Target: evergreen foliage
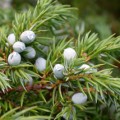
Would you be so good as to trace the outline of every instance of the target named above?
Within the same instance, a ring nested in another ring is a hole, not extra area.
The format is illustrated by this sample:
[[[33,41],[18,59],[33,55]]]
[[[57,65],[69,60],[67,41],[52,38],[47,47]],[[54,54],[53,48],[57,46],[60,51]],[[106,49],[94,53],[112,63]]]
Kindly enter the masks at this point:
[[[0,116],[0,120],[59,120],[63,119],[70,120],[102,120],[111,119],[112,116],[114,119],[119,120],[120,118],[119,112],[120,108],[120,78],[114,77],[112,73],[112,69],[117,67],[115,65],[111,64],[111,60],[120,63],[112,54],[120,49],[120,36],[114,37],[116,36],[112,35],[107,38],[101,40],[96,33],[89,32],[84,35],[78,31],[76,31],[80,34],[72,33],[67,33],[66,26],[72,21],[76,19],[74,15],[76,8],[72,8],[68,5],[62,5],[56,1],[50,0],[38,0],[36,7],[20,13],[16,13],[13,21],[11,25],[1,25],[0,36]],[[29,59],[25,57],[25,51],[20,53],[22,58],[20,65],[12,66],[8,64],[8,57],[13,51],[12,45],[7,43],[7,38],[10,33],[15,33],[16,41],[20,41],[20,35],[27,30],[32,30],[36,35],[36,39],[31,43],[25,45],[30,46],[34,48],[36,52],[35,58]],[[75,104],[71,97],[76,93],[80,93],[82,92],[86,97],[83,104]],[[53,67],[57,64],[60,64],[64,66],[64,70],[62,73],[63,76],[58,79],[54,74],[56,73]],[[73,48],[76,53],[68,62],[63,54],[64,54],[66,48]],[[42,70],[38,70],[35,65],[35,61],[40,57],[47,61],[45,61],[37,65],[46,68]],[[88,65],[88,68],[84,67],[81,68],[82,65]],[[106,116],[104,113],[105,110]]]

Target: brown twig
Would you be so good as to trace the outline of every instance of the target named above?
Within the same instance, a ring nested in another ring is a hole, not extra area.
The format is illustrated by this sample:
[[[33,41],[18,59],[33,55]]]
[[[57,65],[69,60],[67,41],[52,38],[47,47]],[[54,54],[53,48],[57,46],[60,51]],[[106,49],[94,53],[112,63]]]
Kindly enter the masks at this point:
[[[58,86],[62,83],[68,82],[68,81],[78,79],[76,78],[80,78],[86,75],[83,74],[78,74],[80,75],[74,75],[69,77],[69,80],[67,81],[59,80],[57,80],[57,82],[51,85],[52,84],[48,85],[48,83],[46,83],[42,84],[43,81],[46,81],[44,80],[42,80],[39,84],[27,85],[26,85],[24,89],[23,86],[19,86],[16,88],[10,88],[5,91],[6,92],[0,91],[0,96],[7,94],[11,92],[16,91],[16,92],[19,91],[17,92],[25,91],[26,89],[27,92],[32,91],[37,91],[43,89],[47,89],[46,85],[47,86],[50,86],[51,88],[52,89]],[[90,78],[90,75],[89,76]]]
[[[61,83],[65,83],[71,81],[71,80],[75,80],[79,78],[82,78],[84,76],[88,76],[86,77],[92,78],[92,76],[93,75],[89,74],[84,75],[86,74],[81,74],[77,75],[74,75],[70,76],[68,81],[61,80],[57,80],[57,82],[53,84],[49,84],[45,82],[43,85],[42,82],[46,80],[42,80],[40,83],[31,85],[26,85],[23,89],[23,86],[19,86],[16,88],[11,88],[5,91],[6,92],[0,91],[0,96],[7,94],[14,91],[18,92],[25,91],[26,89],[27,92],[31,91],[35,91],[36,92],[42,89],[50,90],[46,88],[49,87],[51,88],[51,90],[55,88],[56,87],[58,87]],[[95,89],[91,87],[92,88],[89,88],[90,93],[91,92],[95,92],[96,90]],[[88,90],[85,86],[84,88],[83,88],[86,93]]]
[[[41,84],[35,84],[31,86],[29,85],[25,86],[25,88],[21,87],[23,86],[19,86],[16,88],[10,88],[4,92],[2,91],[0,91],[0,96],[7,94],[11,92],[16,91],[17,92],[18,91],[19,92],[27,90],[28,92],[32,90],[32,91],[36,91],[42,89],[46,88],[44,87],[46,86],[42,86]]]
[[[0,49],[0,53],[2,56],[4,61],[7,62],[7,58],[5,53]]]

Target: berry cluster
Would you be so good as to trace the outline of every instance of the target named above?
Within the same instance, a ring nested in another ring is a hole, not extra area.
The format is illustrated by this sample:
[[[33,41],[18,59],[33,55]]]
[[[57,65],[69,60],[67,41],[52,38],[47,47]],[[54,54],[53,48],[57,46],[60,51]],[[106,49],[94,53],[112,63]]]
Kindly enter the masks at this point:
[[[21,57],[20,53],[25,52],[27,53],[23,56],[30,59],[31,59],[35,57],[36,53],[35,49],[30,46],[27,46],[27,48],[25,44],[27,44],[31,43],[35,40],[36,36],[34,32],[29,30],[27,30],[23,32],[20,36],[20,41],[15,42],[15,36],[16,35],[12,34],[9,35],[7,40],[10,45],[12,45],[14,51],[8,56],[8,61],[9,65],[13,66],[18,65],[19,65],[21,61]]]
[[[87,100],[87,96],[82,93],[76,93],[71,97],[73,98],[71,98],[73,103],[76,104],[80,105],[81,104],[85,104]],[[67,117],[67,112],[62,116],[65,120],[73,120],[73,112],[76,113],[76,111],[75,107],[72,107],[72,110],[69,116],[69,119]]]
[[[24,54],[24,58],[25,57],[29,59],[35,58],[36,54],[36,53],[35,49],[30,46],[26,46],[28,47],[25,46],[30,44],[28,43],[32,43],[35,40],[36,36],[34,32],[32,31],[26,30],[28,31],[24,31],[20,36],[20,41],[15,42],[15,36],[14,34],[10,34],[8,37],[8,42],[11,46],[12,45],[14,51],[8,56],[8,61],[9,65],[15,66],[13,65],[19,65],[21,61],[21,57],[20,53],[24,52],[25,50],[26,54]],[[64,49],[63,55],[65,63],[64,65],[62,64],[55,64],[55,66],[53,68],[53,73],[55,78],[60,79],[64,79],[65,75],[64,73],[65,71],[65,66],[68,66],[77,56],[77,55],[76,51],[72,48],[68,48]],[[75,93],[72,97],[71,99],[74,104],[84,104],[87,100],[87,96],[82,93]],[[41,72],[45,70],[46,68],[46,60],[44,58],[40,57],[38,57],[35,62],[35,66],[39,72]],[[88,74],[89,73],[93,72],[95,70],[89,66],[90,65],[84,64],[82,65],[77,69],[84,71]],[[33,81],[32,79],[33,78],[29,76],[30,81],[29,84],[31,85]],[[65,116],[67,115],[65,115],[62,117],[66,118]],[[22,78],[21,81],[24,81]],[[72,116],[71,117],[72,119]]]
[[[26,54],[22,55],[26,58],[31,59],[35,58],[36,54],[36,52],[34,48],[30,46],[26,46],[28,47],[25,46],[30,44],[28,43],[32,43],[35,40],[36,36],[34,32],[29,30],[27,30],[23,32],[20,36],[20,41],[15,42],[15,35],[13,33],[9,35],[7,40],[10,45],[12,45],[14,51],[8,56],[8,61],[9,65],[14,66],[19,65],[21,61],[21,54],[19,54],[23,52]],[[43,58],[39,57],[39,59],[38,57],[35,63],[35,65],[38,71],[40,71],[40,72],[45,70],[46,66],[46,60]]]

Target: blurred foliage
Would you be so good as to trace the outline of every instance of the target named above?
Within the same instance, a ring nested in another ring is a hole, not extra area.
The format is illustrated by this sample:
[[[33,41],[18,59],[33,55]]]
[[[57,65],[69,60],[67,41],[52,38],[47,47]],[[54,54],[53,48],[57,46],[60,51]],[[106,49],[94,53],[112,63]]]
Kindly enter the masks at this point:
[[[11,3],[14,9],[19,10],[27,9],[28,7],[28,6],[32,5],[30,6],[35,6],[37,2],[37,0],[12,0],[12,2]]]
[[[119,22],[120,16],[119,10],[120,12],[120,7],[119,0],[73,0],[75,1],[71,0],[67,1],[68,0],[58,0],[65,4],[71,4],[73,6],[77,7],[79,11],[79,18],[85,22],[87,30],[92,30],[98,32],[101,38],[107,37],[108,36],[113,33],[116,33],[117,36],[120,32],[120,26]]]
[[[90,30],[94,32],[95,32],[99,33],[99,37],[104,38],[108,37],[109,36],[114,33],[116,33],[116,35],[119,35],[120,31],[120,25],[119,21],[120,19],[120,15],[119,10],[120,12],[120,7],[119,0],[57,0],[63,4],[70,4],[70,5],[78,8],[78,17],[77,22],[75,21],[71,21],[73,22],[71,26],[73,27],[76,26],[75,29],[79,29],[80,26],[85,27],[84,29],[82,28],[82,33],[84,32],[88,32]],[[37,0],[11,0],[12,9],[13,7],[15,11],[16,9],[18,12],[22,10],[24,11],[25,10],[29,7],[27,6],[35,6]],[[11,1],[9,0],[1,0],[4,1]],[[73,31],[75,31],[74,28]]]

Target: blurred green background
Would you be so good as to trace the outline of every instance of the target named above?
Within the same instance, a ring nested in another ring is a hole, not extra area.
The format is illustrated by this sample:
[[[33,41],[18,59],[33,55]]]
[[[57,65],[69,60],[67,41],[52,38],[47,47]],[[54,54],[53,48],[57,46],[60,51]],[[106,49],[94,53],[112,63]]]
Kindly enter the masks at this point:
[[[77,7],[79,10],[79,18],[85,22],[86,28],[87,29],[95,31],[99,33],[101,38],[104,38],[109,36],[110,34],[115,33],[117,34],[115,35],[119,35],[120,31],[120,25],[119,21],[120,17],[120,3],[119,5],[120,1],[118,0],[68,0],[70,1],[66,0],[59,0],[63,3],[67,4],[71,4],[73,6]]]
[[[75,27],[76,26],[75,30],[81,29],[81,33],[84,32],[89,31],[89,30],[97,32],[99,34],[100,38],[104,38],[114,33],[116,33],[116,35],[119,35],[120,33],[120,3],[119,5],[120,1],[118,0],[57,0],[61,3],[64,4],[68,4],[74,7],[77,7],[78,9],[78,13],[77,17],[78,17]],[[14,16],[14,14],[9,15],[11,14],[10,13],[13,13],[13,11],[11,12],[11,10],[21,11],[25,10],[29,7],[27,6],[33,6],[35,5],[37,0],[0,0],[0,17],[1,21],[0,25],[4,25],[2,24],[10,21],[10,19],[12,20]],[[6,16],[6,14],[10,14],[8,15],[10,16]],[[13,9],[10,10],[10,7],[11,8]],[[5,9],[7,10],[3,10],[4,8]],[[4,15],[3,12],[3,11],[4,11]]]

